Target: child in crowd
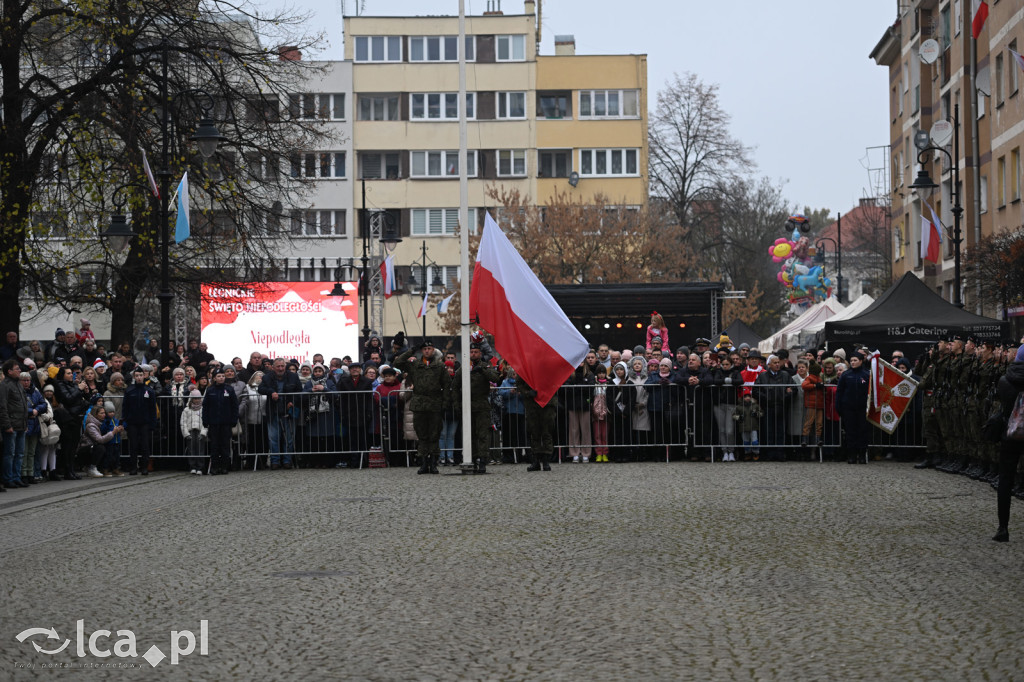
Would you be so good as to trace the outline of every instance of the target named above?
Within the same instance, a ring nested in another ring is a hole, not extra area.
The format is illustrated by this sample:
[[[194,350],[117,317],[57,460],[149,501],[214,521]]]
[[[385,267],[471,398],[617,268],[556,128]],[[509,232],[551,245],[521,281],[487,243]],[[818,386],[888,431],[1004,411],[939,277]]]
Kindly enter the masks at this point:
[[[669,349],[668,331],[662,316],[656,312],[652,312],[650,324],[647,329],[646,342],[646,350],[650,351],[652,348],[652,339],[656,336],[661,336],[661,349]]]
[[[758,436],[759,420],[763,416],[763,412],[759,405],[748,392],[743,398],[741,403],[736,406],[733,417],[741,431],[744,449],[747,455],[758,456],[760,452]]]
[[[591,406],[591,419],[596,462],[609,462],[608,453],[608,422],[609,414],[607,398],[607,368],[601,364],[597,364],[594,369],[596,379]]]
[[[817,443],[820,447],[823,443],[824,412],[825,404],[824,386],[821,376],[821,366],[815,361],[810,361],[807,374],[802,383],[804,408],[804,416],[801,440],[801,445],[805,446],[810,442]],[[812,430],[815,440],[811,442]]]
[[[194,389],[190,392],[188,405],[181,415],[180,426],[182,434],[185,439],[186,450],[189,458],[190,473],[194,475],[202,475],[205,444],[207,433],[207,428],[203,426],[202,411],[203,396],[198,390]]]

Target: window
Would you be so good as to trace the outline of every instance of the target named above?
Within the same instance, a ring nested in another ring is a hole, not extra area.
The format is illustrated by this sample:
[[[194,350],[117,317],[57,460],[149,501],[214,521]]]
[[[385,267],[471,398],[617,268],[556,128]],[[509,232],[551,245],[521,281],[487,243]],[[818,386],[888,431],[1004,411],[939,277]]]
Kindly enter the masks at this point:
[[[360,179],[399,179],[399,152],[363,152],[359,154],[360,174]]]
[[[1008,70],[1009,83],[1007,89],[1010,97],[1013,97],[1019,91],[1019,85],[1020,69],[1011,66]],[[1009,49],[1019,53],[1016,40],[1009,42]]]
[[[293,93],[289,95],[289,113],[292,119],[310,119],[315,118],[318,114],[316,107],[316,98],[314,94],[310,93]]]
[[[301,210],[296,209],[291,211],[290,217],[292,235],[298,237],[342,237],[346,235],[345,209]]]
[[[980,178],[980,211],[983,213],[988,211],[988,180],[987,176],[983,175]]]
[[[409,62],[416,62],[428,61],[432,62],[443,61],[458,61],[457,36],[411,36],[409,40]]]
[[[526,176],[526,150],[498,150],[497,155],[497,173],[499,177],[514,176]]]
[[[410,177],[418,178],[459,177],[458,151],[412,151],[411,156],[411,170]],[[467,177],[475,177],[477,173],[476,150],[467,150]]]
[[[323,119],[334,120],[345,120],[345,93],[321,93],[319,96],[319,103],[318,116]]]
[[[572,170],[571,155],[571,150],[565,149],[563,150],[541,150],[538,152],[539,160],[539,166],[538,173],[539,177],[552,178],[568,178]]]
[[[497,106],[497,118],[501,119],[522,118],[526,116],[525,106],[526,92],[496,92],[498,105]]]
[[[572,114],[570,105],[571,99],[571,94],[567,91],[563,92],[544,92],[538,93],[538,101],[537,105],[538,115],[548,119],[556,119],[571,118]]]
[[[447,209],[434,208],[430,209],[411,209],[411,235],[416,236],[430,236],[455,235],[458,225],[458,218],[459,210],[455,208]]]
[[[458,120],[459,116],[458,107],[458,93],[410,93],[410,120]],[[467,119],[475,119],[475,93],[467,92]]]
[[[580,101],[579,114],[581,118],[635,118],[639,117],[638,106],[638,90],[585,90],[580,92],[579,97]]]
[[[1002,106],[1004,99],[1003,76],[1004,66],[1002,54],[997,54],[995,60],[994,87],[995,101],[996,107]]]
[[[1006,176],[1005,178],[1006,166],[1005,157],[1000,157],[997,162],[997,170],[996,205],[999,207],[1003,207],[1005,203]]]
[[[359,95],[358,120],[363,121],[399,121],[399,94],[378,94],[376,95]]]
[[[498,35],[496,38],[496,57],[497,61],[525,61],[525,35]]]
[[[298,178],[341,179],[345,178],[345,152],[311,152],[291,156],[291,177]]]
[[[355,62],[391,62],[402,61],[401,38],[397,36],[356,36],[355,41]]]
[[[279,101],[276,97],[268,96],[255,96],[247,99],[247,120],[250,122],[275,122],[280,120],[280,105]]]
[[[585,149],[580,151],[580,161],[581,175],[588,176],[621,176],[638,174],[638,149]]]
[[[251,152],[245,154],[246,167],[251,178],[261,180],[265,179],[270,180],[276,180],[279,175],[279,158],[275,155],[264,156],[258,152]]]
[[[1017,201],[1021,199],[1020,178],[1021,169],[1020,160],[1020,149],[1019,147],[1012,150],[1010,155],[1009,176],[1008,180],[1010,201]]]
[[[914,87],[913,100],[913,104],[912,113],[916,114],[920,108],[920,84],[916,84]]]

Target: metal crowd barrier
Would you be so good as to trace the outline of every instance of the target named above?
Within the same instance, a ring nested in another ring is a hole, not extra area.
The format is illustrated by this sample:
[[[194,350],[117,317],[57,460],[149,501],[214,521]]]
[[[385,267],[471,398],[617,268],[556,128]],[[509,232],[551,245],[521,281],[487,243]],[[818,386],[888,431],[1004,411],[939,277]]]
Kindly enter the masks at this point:
[[[559,391],[554,443],[559,461],[604,455],[615,461],[668,461],[688,458],[721,461],[727,453],[743,459],[774,459],[786,451],[820,461],[836,455],[841,445],[842,423],[834,413],[823,409],[820,437],[812,420],[806,447],[801,442],[805,415],[802,393],[796,384],[754,386],[751,392],[763,415],[744,421],[744,386],[683,386],[676,384],[606,384],[596,392],[594,386],[563,386]],[[233,436],[233,455],[253,467],[285,449],[297,465],[306,467],[367,466],[370,449],[380,449],[390,466],[412,465],[417,442],[405,436],[405,411],[412,391],[400,391],[397,398],[375,401],[373,391],[282,394],[276,404],[251,390],[242,402],[240,424]],[[531,439],[521,399],[510,386],[493,387],[491,460],[517,462],[527,456]],[[187,445],[179,423],[188,400],[163,395],[159,399],[160,427],[154,437],[153,457],[188,457]],[[920,412],[910,411],[891,436],[872,427],[871,448],[906,458],[923,448]],[[445,414],[441,453],[463,453],[458,411],[453,408]],[[834,402],[834,385],[826,388],[827,404]],[[745,431],[743,424],[758,427]]]

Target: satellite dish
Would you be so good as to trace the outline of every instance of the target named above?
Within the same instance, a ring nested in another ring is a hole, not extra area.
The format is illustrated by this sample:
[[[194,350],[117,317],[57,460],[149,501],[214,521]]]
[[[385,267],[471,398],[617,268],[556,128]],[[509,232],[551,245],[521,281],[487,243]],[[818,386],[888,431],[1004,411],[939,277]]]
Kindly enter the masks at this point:
[[[932,141],[938,146],[943,147],[947,145],[952,138],[953,132],[953,125],[947,120],[939,120],[934,123],[930,130],[930,136]]]
[[[922,43],[919,50],[919,56],[922,62],[926,64],[932,64],[937,60],[940,54],[940,47],[937,41],[933,39],[929,39]]]
[[[568,181],[571,187],[577,187],[579,180],[579,174],[574,171],[569,175]]]
[[[988,66],[986,66],[979,69],[976,75],[976,79],[975,83],[978,91],[987,97],[991,96],[991,81],[990,70]]]

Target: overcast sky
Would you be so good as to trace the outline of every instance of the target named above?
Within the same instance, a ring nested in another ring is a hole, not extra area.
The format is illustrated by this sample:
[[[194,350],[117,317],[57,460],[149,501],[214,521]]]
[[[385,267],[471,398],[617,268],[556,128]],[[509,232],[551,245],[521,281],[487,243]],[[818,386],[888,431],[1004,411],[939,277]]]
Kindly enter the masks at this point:
[[[696,0],[542,0],[542,54],[553,54],[553,35],[574,34],[578,54],[648,54],[649,105],[656,107],[656,95],[673,73],[695,72],[704,82],[719,84],[722,107],[732,116],[731,135],[753,148],[759,175],[785,181],[784,196],[795,205],[846,212],[862,197],[886,192],[882,179],[871,180],[868,168],[881,168],[887,155],[881,147],[888,144],[888,71],[867,56],[896,16],[895,0],[859,0],[855,3],[824,0],[734,0],[725,3]],[[342,0],[303,0],[300,7],[314,13],[316,30],[325,30],[330,45],[318,58],[342,58]],[[458,0],[365,0],[365,15],[458,15]],[[487,0],[466,0],[467,15],[480,15],[487,9]],[[500,0],[505,14],[523,13],[523,0]],[[344,0],[348,12],[353,14],[357,0]]]

